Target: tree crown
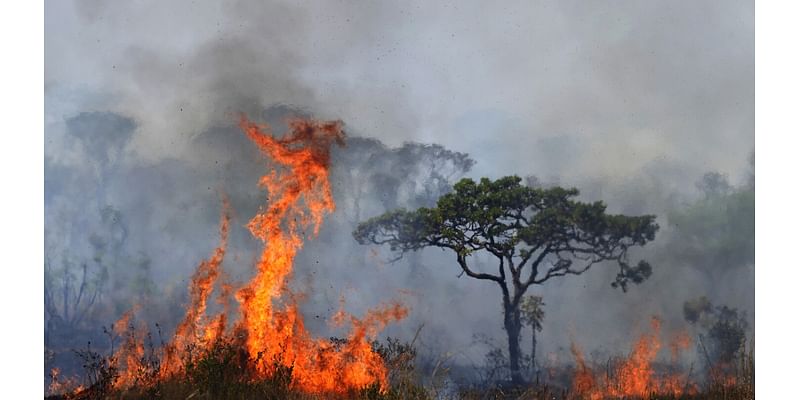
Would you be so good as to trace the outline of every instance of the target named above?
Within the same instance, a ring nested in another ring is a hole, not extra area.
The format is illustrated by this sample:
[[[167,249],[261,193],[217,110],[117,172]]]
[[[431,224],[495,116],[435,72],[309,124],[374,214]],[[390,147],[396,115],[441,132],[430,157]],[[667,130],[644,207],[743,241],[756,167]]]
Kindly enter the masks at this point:
[[[459,263],[466,274],[474,278],[493,280],[502,284],[506,281],[505,266],[510,270],[515,287],[525,290],[530,284],[540,284],[552,277],[583,273],[599,261],[615,260],[621,269],[612,285],[626,290],[629,282],[640,283],[651,274],[651,266],[642,260],[636,266],[628,264],[627,253],[630,247],[641,246],[654,239],[658,226],[653,215],[637,216],[613,215],[605,213],[606,207],[602,202],[584,203],[575,200],[579,193],[577,189],[551,188],[534,188],[522,185],[519,176],[509,176],[494,180],[484,178],[477,182],[466,177],[454,185],[453,191],[440,197],[435,207],[414,210],[398,209],[370,219],[360,224],[352,234],[360,244],[386,244],[401,257],[403,253],[429,247],[449,248],[456,252]],[[500,260],[498,274],[475,272],[466,264],[466,257],[478,251],[489,252]],[[530,266],[526,275],[522,273],[526,266]]]

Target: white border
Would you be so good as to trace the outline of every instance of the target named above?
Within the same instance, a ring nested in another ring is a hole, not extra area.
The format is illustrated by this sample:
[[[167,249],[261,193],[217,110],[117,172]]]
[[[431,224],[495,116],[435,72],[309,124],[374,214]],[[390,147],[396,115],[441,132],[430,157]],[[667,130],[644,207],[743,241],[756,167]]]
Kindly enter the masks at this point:
[[[43,196],[44,56],[44,13],[42,1],[4,3],[0,11],[0,36],[3,59],[0,74],[2,81],[1,106],[2,114],[2,177],[0,181],[2,197],[2,222],[0,226],[2,249],[2,285],[0,289],[1,318],[0,329],[0,345],[3,349],[0,375],[5,383],[3,398],[33,398],[35,393],[44,394],[42,383],[43,369]]]
[[[796,391],[795,384],[800,336],[797,304],[800,279],[793,249],[797,239],[798,181],[795,177],[798,156],[797,137],[800,132],[798,102],[796,97],[800,92],[798,52],[798,18],[800,7],[797,3],[760,0],[756,4],[756,154],[757,161],[756,228],[756,359],[757,393],[761,399],[786,398]],[[37,392],[42,393],[43,337],[42,263],[43,257],[43,49],[44,18],[43,1],[5,3],[0,11],[3,55],[2,74],[3,148],[2,167],[2,212],[3,286],[1,292],[3,361],[0,365],[0,372],[6,385],[5,394],[10,397],[18,393],[27,398]]]
[[[800,275],[793,249],[797,244],[798,210],[798,135],[800,131],[797,95],[800,90],[798,52],[798,19],[800,9],[797,2],[760,1],[756,1],[756,81],[756,306],[755,325],[756,390],[759,398],[766,399],[792,398],[797,396],[798,347],[800,343],[800,325],[798,321],[798,293],[800,289]]]

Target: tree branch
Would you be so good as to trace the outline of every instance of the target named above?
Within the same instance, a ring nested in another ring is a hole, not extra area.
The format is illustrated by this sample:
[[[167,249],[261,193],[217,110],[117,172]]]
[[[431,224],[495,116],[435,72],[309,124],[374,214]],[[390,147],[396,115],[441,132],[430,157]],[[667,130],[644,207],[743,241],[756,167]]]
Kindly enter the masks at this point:
[[[69,322],[71,324],[75,323],[77,316],[79,312],[79,306],[86,286],[87,280],[87,266],[84,262],[82,266],[83,271],[81,284],[79,288],[79,292],[73,305],[73,320]]]
[[[587,263],[583,268],[576,270],[570,268],[572,264],[571,261],[565,259],[559,258],[559,261],[555,264],[553,268],[549,269],[543,278],[532,282],[535,284],[541,284],[553,277],[572,275],[579,275],[587,271],[593,265],[604,260],[602,259],[594,259]]]
[[[466,257],[461,254],[457,254],[457,258],[458,262],[462,269],[464,273],[473,278],[487,280],[491,280],[500,283],[504,283],[504,279],[499,276],[494,275],[485,273],[476,273],[470,269],[466,262]]]

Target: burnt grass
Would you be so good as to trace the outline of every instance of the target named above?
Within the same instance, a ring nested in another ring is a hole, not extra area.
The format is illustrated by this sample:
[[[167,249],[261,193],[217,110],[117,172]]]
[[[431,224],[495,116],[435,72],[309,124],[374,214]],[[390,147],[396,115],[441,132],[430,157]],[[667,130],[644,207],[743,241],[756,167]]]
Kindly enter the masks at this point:
[[[145,399],[269,399],[306,400],[329,399],[397,400],[404,399],[417,400],[438,399],[481,400],[510,399],[529,400],[570,400],[584,398],[564,386],[542,383],[514,387],[507,383],[480,384],[448,391],[434,381],[427,381],[416,365],[416,351],[413,345],[390,338],[383,342],[373,342],[373,348],[381,355],[388,369],[389,387],[383,392],[377,384],[343,394],[308,394],[295,389],[292,383],[292,368],[284,366],[279,359],[272,360],[274,373],[269,378],[254,378],[253,371],[254,360],[247,358],[244,349],[228,343],[221,343],[201,352],[190,352],[194,357],[184,360],[184,372],[167,379],[156,379],[160,361],[152,350],[141,361],[145,367],[136,372],[138,385],[124,389],[113,388],[121,373],[116,369],[117,361],[90,348],[74,351],[74,355],[81,361],[84,372],[81,382],[86,389],[77,392],[49,395],[45,400]],[[626,397],[625,399],[671,400],[684,399],[709,399],[732,400],[755,398],[753,351],[741,355],[741,362],[727,378],[735,380],[733,384],[710,378],[693,393],[680,396],[655,394],[645,397]],[[343,339],[330,338],[335,342]]]

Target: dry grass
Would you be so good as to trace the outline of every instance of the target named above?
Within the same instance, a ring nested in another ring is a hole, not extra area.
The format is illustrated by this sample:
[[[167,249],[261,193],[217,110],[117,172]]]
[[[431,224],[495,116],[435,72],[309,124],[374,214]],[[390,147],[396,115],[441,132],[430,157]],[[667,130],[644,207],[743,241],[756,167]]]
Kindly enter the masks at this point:
[[[71,395],[49,396],[50,400],[137,399],[263,399],[318,400],[338,397],[361,400],[421,400],[434,399],[434,391],[419,384],[421,378],[414,368],[416,353],[412,345],[389,338],[385,343],[375,343],[374,348],[383,358],[389,370],[390,388],[382,392],[377,385],[352,391],[344,396],[309,394],[293,389],[291,368],[283,366],[280,360],[275,360],[275,373],[267,379],[253,379],[246,365],[242,365],[240,355],[242,350],[228,345],[217,346],[186,363],[184,373],[167,380],[157,380],[152,384],[120,390],[111,389],[118,373],[113,367],[113,361],[91,351],[77,352],[84,359],[87,376],[94,377],[87,389]],[[741,400],[755,398],[754,372],[754,357],[752,348],[747,352],[742,352],[734,365],[728,366],[723,373],[718,371],[710,372],[705,384],[699,384],[697,392],[680,396],[655,394],[636,400],[676,400],[680,399]],[[468,400],[494,400],[507,399],[530,400],[570,400],[579,398],[565,389],[544,384],[536,387],[509,387],[501,385],[482,389],[466,389],[446,398]]]

